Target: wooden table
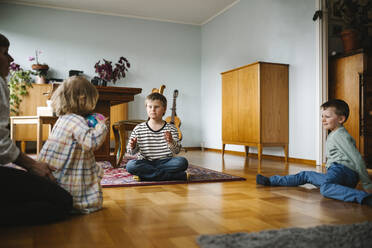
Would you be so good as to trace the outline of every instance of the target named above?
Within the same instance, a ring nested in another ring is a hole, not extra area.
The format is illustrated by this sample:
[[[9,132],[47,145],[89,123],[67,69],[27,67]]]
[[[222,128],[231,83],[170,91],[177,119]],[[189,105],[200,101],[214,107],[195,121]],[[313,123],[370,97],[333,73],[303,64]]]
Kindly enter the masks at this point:
[[[141,88],[120,87],[106,86],[96,86],[99,93],[99,97],[98,102],[94,111],[102,114],[109,117],[110,116],[111,106],[132,101],[134,100],[134,96],[142,92]],[[112,165],[116,165],[116,155],[110,155],[110,137],[111,127],[104,143],[101,148],[96,151],[95,154],[96,161],[109,161]],[[110,127],[113,125],[110,123]]]
[[[42,141],[43,133],[42,135],[43,130],[42,128],[43,124],[49,124],[49,131],[50,133],[51,129],[55,123],[57,121],[58,117],[52,116],[11,116],[10,119],[10,131],[11,139],[13,140],[15,136],[15,129],[16,131],[15,125],[20,124],[24,124],[22,125],[29,124],[36,124],[37,126],[37,151],[36,149],[37,155],[38,155],[42,146]]]
[[[100,113],[110,118],[111,106],[123,103],[126,103],[134,100],[134,96],[142,92],[141,88],[120,87],[104,86],[96,86],[99,93],[99,98],[94,112]],[[57,118],[58,117],[40,116],[15,116],[11,118],[11,138],[13,139],[15,136],[15,130],[14,125],[21,124],[35,124],[38,126],[37,131],[37,153],[39,153],[42,146],[42,124],[54,124]],[[111,127],[104,143],[95,153],[96,161],[108,161],[115,166],[116,159],[116,155],[110,155],[110,137]],[[58,86],[58,84],[53,85],[53,92]],[[112,125],[110,122],[110,128]]]

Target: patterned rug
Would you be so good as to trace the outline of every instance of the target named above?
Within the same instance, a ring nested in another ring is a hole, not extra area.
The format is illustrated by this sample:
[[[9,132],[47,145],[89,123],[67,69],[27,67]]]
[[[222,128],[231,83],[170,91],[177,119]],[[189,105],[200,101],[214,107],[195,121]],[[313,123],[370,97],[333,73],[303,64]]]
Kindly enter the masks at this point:
[[[105,162],[96,162],[101,165],[104,170],[104,176],[101,182],[102,187],[118,187],[141,186],[154,185],[177,184],[193,183],[216,182],[235,181],[239,181],[246,180],[245,178],[231,175],[204,168],[194,165],[189,165],[187,171],[191,176],[190,181],[141,181],[139,182],[134,180],[132,175],[127,172],[125,168],[121,167],[117,168],[113,168],[109,162],[103,161]]]

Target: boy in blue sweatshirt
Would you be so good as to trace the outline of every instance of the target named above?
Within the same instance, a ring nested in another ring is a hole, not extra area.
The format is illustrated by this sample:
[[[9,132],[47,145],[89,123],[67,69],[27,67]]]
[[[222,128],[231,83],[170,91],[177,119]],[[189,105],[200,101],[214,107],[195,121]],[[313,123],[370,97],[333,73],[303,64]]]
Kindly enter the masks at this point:
[[[349,107],[345,101],[337,99],[333,99],[322,104],[322,123],[324,128],[331,131],[327,137],[326,146],[326,153],[327,161],[326,165],[327,171],[325,174],[312,171],[304,171],[294,175],[266,177],[257,173],[256,180],[257,184],[268,186],[296,186],[308,183],[312,184],[320,189],[320,193],[325,197],[340,200],[347,202],[356,202],[372,206],[372,182],[368,175],[365,164],[359,152],[356,148],[354,140],[343,126],[349,115]],[[360,180],[365,191],[355,189]]]

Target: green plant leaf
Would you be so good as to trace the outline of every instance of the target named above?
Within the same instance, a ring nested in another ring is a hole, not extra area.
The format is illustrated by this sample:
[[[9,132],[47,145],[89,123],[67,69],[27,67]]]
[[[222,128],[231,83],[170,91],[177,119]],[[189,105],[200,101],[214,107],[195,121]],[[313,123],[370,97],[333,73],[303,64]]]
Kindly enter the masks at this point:
[[[28,88],[32,87],[32,78],[31,76],[32,72],[28,70],[25,70],[21,69],[16,71],[11,71],[10,76],[8,83],[8,85],[10,92],[10,111],[15,114],[18,115],[19,111],[19,106],[22,101],[21,96],[24,96],[28,94]]]

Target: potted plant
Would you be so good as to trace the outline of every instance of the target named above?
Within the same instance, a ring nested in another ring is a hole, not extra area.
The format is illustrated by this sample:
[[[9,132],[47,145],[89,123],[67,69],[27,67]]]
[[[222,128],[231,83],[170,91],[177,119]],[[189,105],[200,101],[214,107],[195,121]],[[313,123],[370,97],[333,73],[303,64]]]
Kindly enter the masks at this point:
[[[20,97],[27,95],[28,93],[28,88],[32,87],[32,79],[31,75],[35,74],[32,71],[28,70],[24,70],[17,64],[13,62],[10,66],[10,76],[8,82],[10,93],[9,101],[11,114],[16,115],[20,114],[19,113],[19,108],[21,101],[22,103],[22,98]]]
[[[34,61],[35,59],[36,64],[32,64],[31,68],[36,71],[36,75],[38,76],[37,81],[37,83],[41,84],[46,83],[46,78],[49,67],[47,64],[40,64],[39,61],[39,55],[43,53],[41,52],[43,51],[35,49],[35,57],[31,56],[29,57],[29,61]]]
[[[343,30],[341,33],[341,38],[343,42],[344,48],[344,52],[349,52],[356,49],[360,48],[363,40],[368,36],[367,26],[368,24],[368,11],[371,10],[372,5],[372,1],[366,0],[335,0],[333,7],[335,12],[342,18],[343,22]]]
[[[106,86],[107,82],[111,82],[111,81],[115,84],[117,80],[118,80],[125,77],[127,72],[130,67],[130,63],[129,62],[126,58],[122,56],[115,65],[115,69],[114,67],[113,69],[112,62],[104,59],[102,64],[100,60],[95,64],[94,68],[96,73],[100,76],[97,78],[96,76],[91,82],[97,85],[101,85]]]

